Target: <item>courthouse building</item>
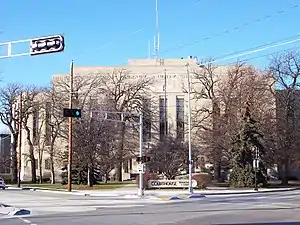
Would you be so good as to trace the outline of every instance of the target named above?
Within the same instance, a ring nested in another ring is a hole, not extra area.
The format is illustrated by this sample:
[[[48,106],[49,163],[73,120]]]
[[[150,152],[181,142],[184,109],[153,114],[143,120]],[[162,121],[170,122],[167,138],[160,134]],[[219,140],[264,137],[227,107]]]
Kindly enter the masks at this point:
[[[86,76],[92,74],[101,74],[116,70],[125,69],[128,73],[128,79],[139,79],[139,77],[150,77],[154,79],[153,87],[152,87],[154,95],[154,107],[158,108],[160,117],[164,117],[165,107],[165,93],[166,95],[167,108],[166,108],[169,127],[171,129],[176,133],[176,129],[180,129],[187,130],[187,125],[188,102],[188,96],[183,87],[187,88],[188,74],[189,72],[191,80],[193,80],[193,72],[201,69],[197,63],[197,59],[193,57],[186,57],[188,58],[174,59],[136,59],[128,60],[128,65],[114,66],[74,66],[74,77],[79,76]],[[138,173],[137,167],[137,163],[134,157],[123,164],[123,179],[125,180],[130,179],[133,175]],[[32,115],[29,121],[32,125],[32,135],[37,135],[37,131],[39,126],[41,127],[43,132],[47,133],[47,126],[40,126],[38,121],[40,117],[38,111]],[[26,156],[22,156],[22,172],[23,180],[31,179],[30,170],[30,164],[26,160]],[[44,176],[50,176],[49,155],[46,150],[43,153],[43,163]],[[26,141],[26,135],[24,130],[23,135],[23,142],[22,153],[28,153],[28,145]],[[200,104],[210,108],[210,100],[204,100],[196,103],[198,108]],[[66,150],[67,143],[59,141],[56,147]],[[53,80],[60,79],[67,76],[66,74],[57,74],[59,75],[54,75]],[[150,134],[145,141],[145,147],[153,141]],[[166,126],[158,126],[160,130],[158,135],[165,133]],[[61,165],[56,165],[56,173],[61,173]],[[45,109],[43,115],[47,118],[49,113]],[[192,108],[196,107],[195,101],[191,101]],[[183,134],[182,141],[187,141],[187,137]],[[56,179],[60,178],[59,174],[56,174]],[[38,153],[36,153],[37,164],[38,162]],[[221,74],[222,67],[218,68]],[[165,75],[166,77],[166,87],[165,84]],[[191,140],[195,141],[193,136]],[[37,176],[39,173],[37,170]]]

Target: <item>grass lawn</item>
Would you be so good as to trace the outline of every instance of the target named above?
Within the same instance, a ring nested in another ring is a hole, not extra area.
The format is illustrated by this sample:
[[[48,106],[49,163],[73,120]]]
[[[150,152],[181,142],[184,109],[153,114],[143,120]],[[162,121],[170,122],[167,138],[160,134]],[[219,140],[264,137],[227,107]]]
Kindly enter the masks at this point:
[[[90,187],[86,185],[82,185],[72,184],[72,189],[75,190],[110,190],[114,189],[121,188],[127,185],[129,183],[116,183],[113,182],[109,183],[103,183],[97,184],[92,187]],[[24,183],[23,182],[22,187],[32,187],[48,189],[61,190],[65,190],[67,189],[67,185],[63,185],[59,183],[57,184],[51,184],[47,183],[43,184]]]

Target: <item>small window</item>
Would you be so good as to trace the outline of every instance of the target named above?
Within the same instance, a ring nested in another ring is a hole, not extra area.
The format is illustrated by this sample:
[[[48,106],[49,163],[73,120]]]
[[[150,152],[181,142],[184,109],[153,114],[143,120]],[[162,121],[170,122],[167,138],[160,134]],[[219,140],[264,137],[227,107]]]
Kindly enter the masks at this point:
[[[45,168],[46,170],[50,170],[51,168],[51,164],[50,159],[46,159],[45,162]]]

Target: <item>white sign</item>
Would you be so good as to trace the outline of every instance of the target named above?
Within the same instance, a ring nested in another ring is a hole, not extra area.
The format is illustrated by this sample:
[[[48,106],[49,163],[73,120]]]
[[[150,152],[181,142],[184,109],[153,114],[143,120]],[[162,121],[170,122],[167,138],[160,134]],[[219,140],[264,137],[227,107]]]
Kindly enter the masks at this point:
[[[140,172],[144,173],[144,164],[138,164],[138,172]]]
[[[151,188],[188,188],[189,186],[189,180],[149,180],[148,183],[148,187]],[[192,186],[193,188],[197,187],[197,182],[196,180],[192,180]]]

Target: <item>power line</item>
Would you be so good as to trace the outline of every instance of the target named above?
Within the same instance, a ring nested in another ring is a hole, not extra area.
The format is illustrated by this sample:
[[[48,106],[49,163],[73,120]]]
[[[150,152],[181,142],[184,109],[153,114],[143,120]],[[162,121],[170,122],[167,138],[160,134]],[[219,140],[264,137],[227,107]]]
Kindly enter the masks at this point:
[[[145,29],[143,28],[139,28],[141,29],[138,29],[128,34],[117,38],[117,39],[110,41],[107,42],[96,48],[91,50],[91,51],[78,54],[75,58],[77,58],[83,56],[83,55],[93,53],[101,50],[110,45],[115,44],[117,43],[115,42],[124,41],[126,39],[131,37],[139,33]]]
[[[300,41],[300,35],[298,35],[293,37],[295,38],[293,39],[290,38],[281,40],[282,41],[273,42],[269,44],[262,45],[254,48],[252,48],[242,51],[235,52],[228,55],[222,56],[224,57],[219,57],[208,62],[215,63],[220,61],[224,61],[226,60],[240,57],[252,54],[259,52],[268,50],[269,49],[278,47],[294,43]]]
[[[197,44],[201,42],[207,41],[212,39],[215,37],[221,36],[227,34],[234,32],[239,31],[253,24],[260,23],[270,19],[276,16],[281,15],[289,11],[294,10],[299,8],[299,5],[295,5],[293,6],[288,8],[284,10],[279,10],[272,15],[265,15],[264,17],[255,19],[255,20],[248,22],[247,21],[244,25],[230,29],[226,29],[220,32],[213,35],[202,38],[189,43],[183,44],[181,44],[176,47],[171,48],[164,51],[159,54],[165,54],[173,51],[191,46]]]
[[[271,48],[273,48],[286,45],[291,43],[292,42],[300,41],[300,35],[292,36],[294,37],[299,37],[296,39],[291,40],[292,37],[286,39],[282,39],[279,41],[272,42],[268,44],[263,45],[256,47],[251,48],[245,50],[239,51],[238,52],[242,52],[246,53],[241,56],[250,55],[259,52],[267,50]],[[256,56],[240,60],[242,62],[246,62],[255,59],[271,55],[278,53],[285,52],[300,48],[300,46],[296,46],[298,47],[293,47],[291,48],[278,51],[258,56]],[[235,55],[229,59],[237,58],[242,55],[236,55],[236,52],[233,53],[227,55],[227,56],[223,57],[221,56],[216,58],[220,59],[218,61],[224,60],[229,58],[225,58],[229,55]],[[238,60],[223,64],[219,64],[219,66],[228,66],[237,63]],[[163,74],[163,71],[161,71],[156,73],[150,74],[152,75],[150,76]],[[208,61],[210,62],[205,62],[208,63],[215,63],[216,61]],[[181,67],[186,67],[185,65]],[[286,41],[285,40],[289,40],[291,41]],[[282,42],[283,41],[285,41],[286,42]]]
[[[266,54],[253,57],[244,59],[243,60],[239,60],[232,62],[231,62],[224,64],[219,65],[221,66],[226,66],[234,64],[236,64],[237,61],[243,62],[247,62],[251,60],[260,58],[273,55],[277,53],[289,52],[289,51],[298,49],[300,48],[300,44],[299,46],[295,46],[291,48],[278,51],[273,52]]]
[[[214,59],[215,60],[233,55],[241,54],[252,50],[256,50],[256,49],[265,47],[271,45],[278,44],[276,43],[287,41],[293,39],[298,38],[300,37],[300,33],[299,35],[295,35],[288,38],[286,38],[275,41],[270,42],[266,44],[261,45],[251,48],[245,50],[237,51],[236,52],[224,55],[221,56]]]

